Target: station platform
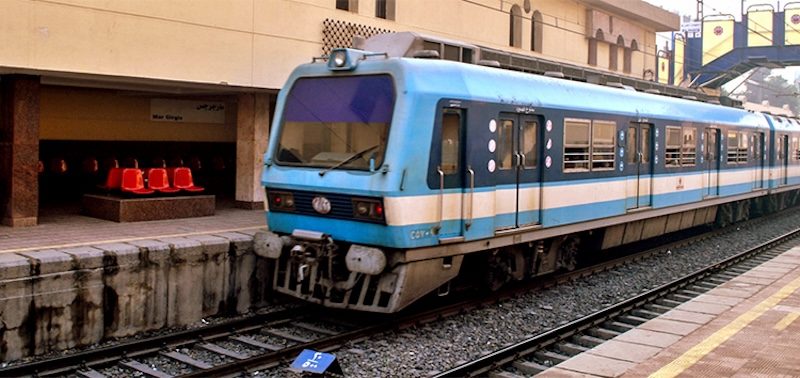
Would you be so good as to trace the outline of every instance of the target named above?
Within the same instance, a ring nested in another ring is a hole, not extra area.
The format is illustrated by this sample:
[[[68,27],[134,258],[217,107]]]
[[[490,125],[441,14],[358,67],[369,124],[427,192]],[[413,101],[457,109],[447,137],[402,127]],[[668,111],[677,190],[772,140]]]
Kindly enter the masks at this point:
[[[0,361],[4,362],[76,347],[95,345],[104,341],[168,327],[192,325],[208,317],[244,313],[269,306],[271,297],[268,287],[269,264],[255,253],[252,246],[256,231],[266,228],[266,211],[239,209],[217,204],[214,215],[192,218],[120,223],[79,215],[77,211],[41,212],[38,226],[19,228],[0,226]]]
[[[261,210],[246,210],[234,208],[230,205],[223,203],[218,206],[214,215],[201,217],[138,222],[121,223],[80,215],[78,209],[52,210],[40,214],[38,226],[16,228],[0,226],[0,253],[18,252],[90,245],[103,243],[122,242],[158,238],[218,233],[231,231],[254,230],[266,227],[265,211]]]
[[[800,247],[795,247],[775,258],[679,306],[657,318],[651,320],[593,349],[578,355],[538,375],[545,377],[800,377],[800,297]]]

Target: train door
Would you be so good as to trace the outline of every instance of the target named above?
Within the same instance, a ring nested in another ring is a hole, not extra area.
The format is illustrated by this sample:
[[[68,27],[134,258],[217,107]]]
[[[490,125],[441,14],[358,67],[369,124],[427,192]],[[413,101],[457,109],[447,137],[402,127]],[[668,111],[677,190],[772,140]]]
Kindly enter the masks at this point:
[[[653,125],[651,124],[634,122],[629,125],[626,138],[627,143],[626,150],[626,164],[631,174],[628,178],[626,185],[626,206],[628,210],[644,207],[648,207],[652,205],[652,184],[653,140]]]
[[[707,128],[704,133],[704,143],[706,172],[704,197],[719,195],[720,148],[720,134],[719,129]]]
[[[508,113],[501,113],[498,127],[496,152],[497,160],[496,182],[504,189],[500,189],[497,196],[497,206],[498,214],[505,214],[512,213],[513,217],[499,216],[495,226],[500,229],[517,228],[537,224],[541,222],[541,169],[539,156],[541,152],[541,125],[540,118],[532,115]]]
[[[753,189],[757,189],[764,188],[764,179],[765,157],[764,150],[765,134],[761,132],[756,132],[753,137],[753,153],[755,168],[754,166]]]
[[[777,181],[778,185],[786,185],[788,181],[788,173],[789,151],[789,139],[788,135],[780,135],[778,139],[777,154],[776,160],[777,176]]]
[[[441,142],[441,157],[440,164],[437,168],[440,188],[438,210],[438,218],[440,222],[438,235],[441,241],[445,242],[462,240],[464,234],[465,222],[465,213],[472,213],[471,204],[464,200],[466,196],[471,195],[469,186],[464,184],[470,182],[474,183],[474,175],[468,177],[471,170],[465,163],[466,137],[465,117],[463,109],[445,108],[442,113]]]

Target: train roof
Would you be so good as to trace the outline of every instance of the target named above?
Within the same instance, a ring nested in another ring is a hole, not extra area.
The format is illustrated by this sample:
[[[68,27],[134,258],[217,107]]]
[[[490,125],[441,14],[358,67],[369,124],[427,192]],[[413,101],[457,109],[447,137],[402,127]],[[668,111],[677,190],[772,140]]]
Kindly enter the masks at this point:
[[[740,109],[641,92],[525,73],[490,67],[435,60],[405,59],[401,64],[409,74],[406,79],[409,89],[421,92],[431,92],[446,96],[461,97],[466,96],[469,100],[496,101],[526,106],[565,109],[626,115],[638,118],[671,119],[684,122],[698,122],[749,127],[770,127],[762,115]]]
[[[375,73],[389,73],[397,79],[399,92],[412,92],[426,96],[492,102],[500,102],[535,108],[540,107],[618,114],[643,119],[670,119],[681,122],[693,122],[744,127],[771,128],[763,114],[724,106],[574,81],[491,67],[436,59],[400,58],[382,58],[370,57],[359,61],[353,72],[364,74]],[[309,75],[327,75],[331,73],[325,63],[313,63],[300,66],[289,79],[289,83],[299,77]],[[786,127],[800,129],[800,124],[787,121]],[[772,124],[781,125],[778,120]]]

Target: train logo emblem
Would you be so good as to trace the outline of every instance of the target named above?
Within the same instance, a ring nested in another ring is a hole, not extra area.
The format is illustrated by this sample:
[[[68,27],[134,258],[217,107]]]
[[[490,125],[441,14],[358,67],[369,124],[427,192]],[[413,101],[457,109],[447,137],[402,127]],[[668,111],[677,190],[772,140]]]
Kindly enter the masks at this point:
[[[314,210],[321,214],[328,214],[331,210],[331,204],[329,200],[324,197],[318,196],[313,198],[312,202],[312,206]]]
[[[720,26],[716,26],[713,30],[714,34],[718,36],[722,35],[723,31],[723,28]]]
[[[800,24],[800,14],[794,14],[793,16],[792,14],[791,20],[792,24]]]

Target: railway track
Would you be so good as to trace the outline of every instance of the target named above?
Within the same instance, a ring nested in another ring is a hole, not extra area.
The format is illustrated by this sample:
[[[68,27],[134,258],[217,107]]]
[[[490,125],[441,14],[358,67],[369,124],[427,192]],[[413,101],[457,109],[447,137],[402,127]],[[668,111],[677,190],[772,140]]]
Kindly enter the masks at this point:
[[[0,370],[0,376],[40,376],[71,375],[95,378],[124,375],[163,378],[177,376],[194,377],[235,375],[267,369],[281,368],[305,349],[327,352],[374,335],[424,324],[484,306],[491,305],[533,290],[543,289],[641,260],[670,248],[675,248],[735,230],[728,228],[699,235],[573,271],[513,286],[480,298],[461,300],[431,309],[417,310],[398,315],[380,317],[340,312],[313,306],[305,306],[216,324],[155,337],[131,341],[60,357],[7,367]],[[667,298],[645,309],[620,318],[608,327],[587,333],[582,339],[597,342],[624,331],[631,323],[642,322],[673,304],[673,299]],[[516,364],[532,372],[536,364],[546,367],[564,359],[563,354],[556,356],[555,352],[549,351],[536,360]],[[712,287],[701,283],[697,288],[674,294],[680,298],[701,293]],[[565,343],[561,348],[576,353],[587,348],[591,343]],[[449,375],[470,375],[454,369]],[[547,346],[554,346],[554,342],[538,343]],[[476,370],[478,375],[488,370]]]
[[[789,243],[800,235],[800,230],[795,230],[754,247],[718,263],[629,299],[546,332],[539,334],[436,375],[434,377],[460,377],[487,376],[499,378],[516,378],[535,375],[572,357],[590,349],[674,308],[722,284],[777,256],[791,248],[796,243]]]

